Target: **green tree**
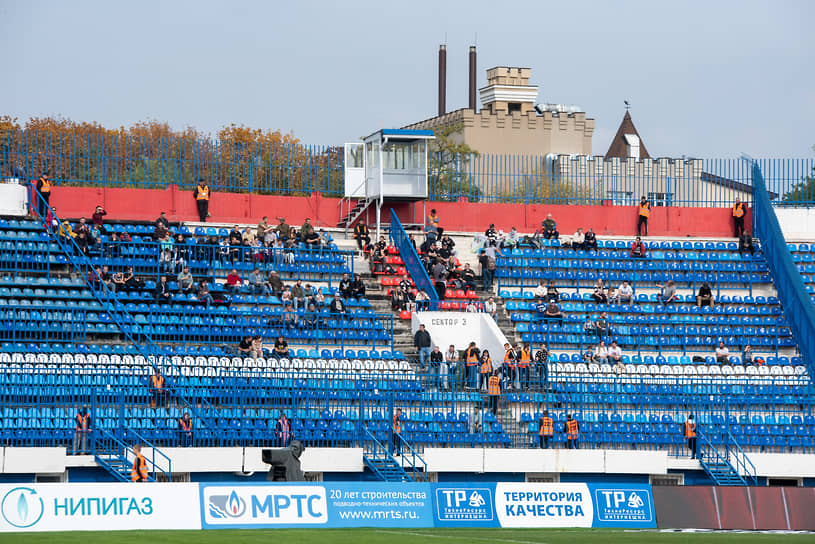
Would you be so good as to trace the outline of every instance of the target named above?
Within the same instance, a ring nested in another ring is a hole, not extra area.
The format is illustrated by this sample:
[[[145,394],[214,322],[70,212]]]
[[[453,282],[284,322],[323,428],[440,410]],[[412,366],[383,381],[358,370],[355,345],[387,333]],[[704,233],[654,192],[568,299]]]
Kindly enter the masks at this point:
[[[482,192],[466,172],[467,164],[480,153],[466,144],[455,142],[455,135],[460,133],[463,128],[463,123],[455,123],[434,129],[435,140],[432,141],[431,148],[432,152],[428,166],[429,188],[429,193],[434,200],[447,201],[454,201],[461,197],[465,197],[471,202],[479,202]]]
[[[783,197],[783,201],[788,202],[807,203],[815,201],[815,167],[814,165],[812,171],[809,176],[802,178],[802,181],[794,185]],[[811,148],[815,151],[815,145]]]

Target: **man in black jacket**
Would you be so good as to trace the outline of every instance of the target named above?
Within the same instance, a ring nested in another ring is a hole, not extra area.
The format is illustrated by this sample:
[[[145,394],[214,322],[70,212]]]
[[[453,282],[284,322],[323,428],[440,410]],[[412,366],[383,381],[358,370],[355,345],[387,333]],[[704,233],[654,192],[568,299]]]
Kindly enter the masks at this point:
[[[418,329],[414,335],[414,346],[418,349],[419,362],[423,370],[427,368],[427,361],[430,356],[432,341],[429,332],[426,331],[424,324],[420,324]]]
[[[156,286],[154,293],[154,298],[157,303],[162,304],[169,303],[172,297],[172,294],[170,290],[168,285],[166,276],[161,276],[159,282]]]

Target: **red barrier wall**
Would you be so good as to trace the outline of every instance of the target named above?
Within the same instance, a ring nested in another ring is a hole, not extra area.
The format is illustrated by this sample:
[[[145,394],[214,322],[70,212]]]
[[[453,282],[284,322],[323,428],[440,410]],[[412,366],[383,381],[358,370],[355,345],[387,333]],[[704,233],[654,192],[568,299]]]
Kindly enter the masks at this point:
[[[600,235],[634,235],[637,219],[635,207],[607,206],[539,205],[472,203],[462,200],[458,202],[426,202],[426,210],[437,209],[442,227],[455,231],[484,231],[491,222],[507,232],[514,225],[522,234],[534,231],[548,213],[552,213],[562,234],[572,234],[579,227],[592,227]],[[108,212],[108,221],[125,220],[153,220],[164,210],[171,221],[198,221],[192,192],[179,190],[175,185],[165,189],[136,189],[81,187],[54,187],[51,202],[58,210],[58,215],[71,218],[90,217],[96,205],[102,205]],[[229,193],[213,193],[210,205],[211,221],[225,223],[255,223],[266,214],[273,222],[275,217],[284,216],[290,224],[300,224],[308,216],[316,226],[336,226],[340,218],[339,199],[323,197],[317,193],[302,197]],[[660,236],[732,236],[733,227],[729,209],[715,208],[657,207],[652,209],[648,234]],[[389,222],[389,209],[393,207],[404,223],[422,222],[423,203],[385,202],[382,221]],[[369,223],[375,222],[375,212],[371,208],[366,216]],[[744,223],[751,225],[751,213],[749,209]]]
[[[667,487],[655,486],[653,492],[658,528],[738,529],[753,530],[815,530],[815,488],[777,487],[724,487],[690,486]]]

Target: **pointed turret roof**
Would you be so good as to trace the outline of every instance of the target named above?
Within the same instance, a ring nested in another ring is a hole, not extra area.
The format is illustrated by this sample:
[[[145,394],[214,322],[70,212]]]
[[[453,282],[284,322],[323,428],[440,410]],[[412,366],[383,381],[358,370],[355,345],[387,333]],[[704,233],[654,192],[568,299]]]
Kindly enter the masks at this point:
[[[628,145],[624,135],[632,135],[637,137],[639,141],[639,159],[651,158],[646,148],[642,139],[639,135],[635,127],[629,111],[627,110],[616,134],[613,139],[605,156],[605,160],[616,157],[622,159],[628,158]]]

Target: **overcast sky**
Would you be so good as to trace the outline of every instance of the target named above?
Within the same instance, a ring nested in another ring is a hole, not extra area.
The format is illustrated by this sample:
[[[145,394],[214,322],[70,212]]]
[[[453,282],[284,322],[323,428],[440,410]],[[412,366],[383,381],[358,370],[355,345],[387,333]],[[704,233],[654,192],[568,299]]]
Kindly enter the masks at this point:
[[[194,2],[157,1],[119,2],[0,0],[0,113],[20,117],[56,115],[117,127],[148,119],[167,121],[177,130],[190,124],[210,133],[230,123],[291,131],[305,143],[336,144],[357,139],[382,127],[391,128],[434,116],[437,109],[437,52],[446,35],[448,51],[448,110],[467,106],[467,53],[477,34],[479,87],[486,84],[485,69],[497,65],[531,67],[533,83],[539,85],[538,102],[577,104],[596,120],[593,153],[604,154],[624,113],[623,100],[630,100],[633,119],[652,156],[736,157],[742,151],[756,157],[811,157],[815,136],[815,1],[603,1],[589,2],[435,1],[256,2],[199,0]]]

